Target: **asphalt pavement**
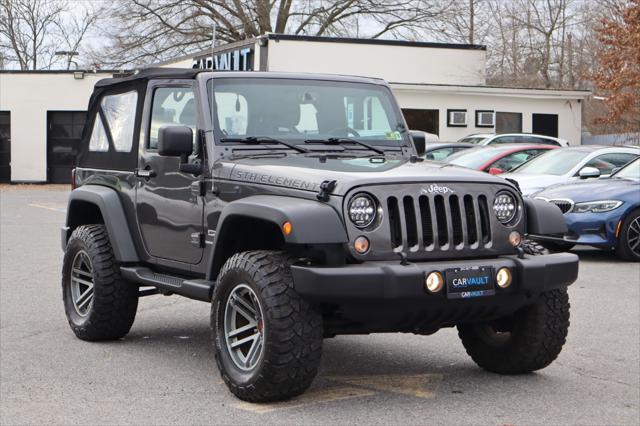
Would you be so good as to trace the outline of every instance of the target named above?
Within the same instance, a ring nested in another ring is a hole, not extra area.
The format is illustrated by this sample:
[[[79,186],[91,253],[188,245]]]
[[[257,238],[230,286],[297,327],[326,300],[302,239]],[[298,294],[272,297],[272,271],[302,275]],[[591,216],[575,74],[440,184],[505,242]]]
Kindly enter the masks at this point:
[[[640,424],[640,265],[618,261],[612,254],[592,249],[576,250],[581,259],[579,280],[570,288],[571,324],[568,340],[557,361],[540,372],[519,376],[501,376],[481,371],[467,356],[454,329],[441,330],[434,335],[384,334],[365,336],[342,336],[324,341],[322,365],[318,376],[306,395],[278,404],[247,404],[233,397],[222,382],[214,362],[208,322],[209,304],[172,296],[142,297],[134,326],[125,339],[108,343],[88,343],[76,339],[67,324],[62,304],[60,279],[62,254],[59,239],[68,193],[67,186],[0,186],[0,424],[428,424]]]

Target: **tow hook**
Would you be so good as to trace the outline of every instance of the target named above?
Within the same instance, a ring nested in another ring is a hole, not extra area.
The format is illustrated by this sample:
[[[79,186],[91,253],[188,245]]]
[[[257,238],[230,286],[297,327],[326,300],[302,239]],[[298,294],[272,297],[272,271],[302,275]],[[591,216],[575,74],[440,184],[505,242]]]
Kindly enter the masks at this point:
[[[407,259],[407,254],[403,252],[398,252],[397,254],[399,255],[401,259],[400,262],[401,265],[405,266],[409,265],[409,263]]]
[[[326,202],[329,201],[329,197],[331,193],[335,188],[337,184],[337,180],[324,180],[320,185],[320,190],[318,194],[316,196],[318,200]]]

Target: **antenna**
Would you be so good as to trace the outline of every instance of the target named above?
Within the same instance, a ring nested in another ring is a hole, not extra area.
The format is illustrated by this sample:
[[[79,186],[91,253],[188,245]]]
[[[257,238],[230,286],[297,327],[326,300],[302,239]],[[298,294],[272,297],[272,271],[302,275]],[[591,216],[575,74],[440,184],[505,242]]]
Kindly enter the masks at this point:
[[[213,74],[214,68],[214,56],[216,37],[216,33],[217,25],[214,20],[212,27],[212,32],[211,55],[211,69]],[[214,98],[213,85],[213,81],[211,81],[211,98],[210,102],[211,120],[212,138],[214,134],[213,130],[214,122]]]

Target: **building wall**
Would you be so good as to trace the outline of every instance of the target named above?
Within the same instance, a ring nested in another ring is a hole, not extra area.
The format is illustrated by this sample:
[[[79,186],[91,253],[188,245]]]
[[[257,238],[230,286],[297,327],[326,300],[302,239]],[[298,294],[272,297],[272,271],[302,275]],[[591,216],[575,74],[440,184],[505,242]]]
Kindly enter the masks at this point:
[[[427,88],[419,89],[414,88],[408,89],[392,85],[392,89],[397,98],[401,108],[422,109],[439,109],[439,140],[444,141],[454,141],[473,133],[495,133],[495,128],[481,128],[475,127],[475,110],[487,110],[522,113],[522,132],[532,132],[532,114],[536,113],[553,114],[558,114],[558,137],[569,141],[570,145],[579,145],[581,141],[581,104],[578,99],[572,99],[568,97],[555,96],[543,97],[543,95],[500,93],[491,94],[487,93],[457,92],[453,87],[445,91],[434,91]],[[447,127],[447,109],[467,109],[467,127]]]
[[[100,79],[111,76],[111,74],[85,74],[84,79],[74,79],[73,73],[0,73],[0,111],[10,111],[11,127],[11,181],[45,182],[47,177],[47,111],[86,111],[89,99],[95,83]]]
[[[268,71],[305,72],[355,75],[382,78],[390,82],[472,85],[485,85],[485,70],[486,50],[416,47],[412,46],[370,45],[358,43],[346,43],[282,40],[269,40],[268,49]]]

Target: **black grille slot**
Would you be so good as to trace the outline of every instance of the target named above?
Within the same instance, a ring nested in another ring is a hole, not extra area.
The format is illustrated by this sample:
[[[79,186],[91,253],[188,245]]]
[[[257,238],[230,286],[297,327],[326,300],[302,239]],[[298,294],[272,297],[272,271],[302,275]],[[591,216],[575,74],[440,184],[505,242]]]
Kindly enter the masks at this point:
[[[452,225],[453,229],[453,242],[455,246],[462,244],[463,240],[463,236],[462,219],[458,196],[452,194],[449,198]]]
[[[421,221],[422,229],[422,235],[424,246],[427,247],[434,245],[432,222],[430,207],[430,203],[428,197],[424,195],[419,197],[419,205]]]
[[[448,244],[448,230],[446,218],[447,214],[445,208],[444,196],[438,195],[434,199],[435,203],[436,217],[437,228],[438,234],[438,243],[440,247],[442,247]]]
[[[407,230],[407,243],[408,247],[413,247],[418,245],[418,238],[416,217],[416,213],[413,201],[413,197],[409,196],[405,196],[403,199],[403,203],[405,219],[405,222]]]
[[[467,232],[468,243],[471,245],[478,243],[477,222],[477,218],[473,203],[473,199],[471,195],[465,195],[463,199],[464,201],[465,216],[466,220]]]
[[[480,195],[478,198],[480,216],[481,230],[481,238],[483,243],[486,244],[491,240],[490,229],[490,220],[487,199],[484,195]]]
[[[392,247],[395,248],[402,246],[402,235],[398,202],[395,197],[389,197],[388,200],[388,210],[390,226],[391,240]]]

